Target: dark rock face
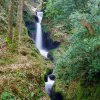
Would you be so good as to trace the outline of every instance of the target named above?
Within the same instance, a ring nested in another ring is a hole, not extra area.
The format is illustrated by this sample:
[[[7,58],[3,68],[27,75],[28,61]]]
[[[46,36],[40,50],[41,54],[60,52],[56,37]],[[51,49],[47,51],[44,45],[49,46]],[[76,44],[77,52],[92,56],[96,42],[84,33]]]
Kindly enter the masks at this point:
[[[48,76],[51,80],[55,80],[55,75],[52,74]]]
[[[39,21],[38,17],[35,15],[34,16],[35,23],[38,23]]]
[[[59,42],[55,41],[52,40],[50,36],[51,33],[49,33],[43,32],[43,45],[45,49],[49,50],[57,48],[60,44]]]
[[[44,76],[44,81],[47,82],[48,76],[49,75],[53,73],[53,69],[47,69],[46,74]]]
[[[36,32],[36,27],[35,22],[33,22],[27,21],[26,23],[25,21],[25,25],[27,28],[29,37],[33,39],[35,42]]]
[[[50,95],[50,99],[53,100],[64,100],[62,94],[60,92],[56,92],[53,90],[52,90]]]

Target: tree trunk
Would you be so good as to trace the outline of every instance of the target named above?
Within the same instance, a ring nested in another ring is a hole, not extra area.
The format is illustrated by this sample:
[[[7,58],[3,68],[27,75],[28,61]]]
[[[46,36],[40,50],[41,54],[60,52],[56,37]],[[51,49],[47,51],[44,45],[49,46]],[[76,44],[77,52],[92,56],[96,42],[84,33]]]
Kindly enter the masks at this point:
[[[91,24],[90,24],[84,19],[82,19],[81,21],[81,25],[82,24],[84,28],[86,28],[91,35],[95,34],[95,31]]]
[[[14,7],[14,0],[10,0],[9,10],[8,21],[8,38],[11,42],[12,41],[13,31],[13,19]]]
[[[20,55],[20,50],[21,38],[21,34],[23,30],[23,23],[22,25],[23,17],[23,1],[25,0],[18,0],[18,4],[17,15],[17,24],[16,22],[17,28],[17,33],[18,31],[16,39],[19,41],[17,41],[18,45],[18,51]]]
[[[17,25],[18,33],[22,33],[22,21],[23,17],[22,19],[23,15],[23,0],[18,0],[18,4],[17,15],[17,24],[16,22]]]

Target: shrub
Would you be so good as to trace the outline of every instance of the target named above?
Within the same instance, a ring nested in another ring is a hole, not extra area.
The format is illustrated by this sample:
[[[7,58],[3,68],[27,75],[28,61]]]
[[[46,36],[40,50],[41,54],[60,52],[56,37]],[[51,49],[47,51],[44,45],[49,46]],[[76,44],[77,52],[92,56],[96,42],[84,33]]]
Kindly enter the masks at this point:
[[[61,29],[68,33],[77,33],[76,30],[80,30],[81,31],[80,25],[80,21],[81,19],[85,19],[88,23],[93,24],[93,27],[96,31],[97,32],[99,33],[100,27],[99,28],[100,16],[100,10],[99,12],[100,1],[98,0],[49,0],[46,2],[45,17],[50,19],[51,19],[51,20],[54,24],[55,25],[60,25],[61,23],[62,27]]]
[[[56,65],[55,72],[59,78],[68,79],[68,80],[72,80],[76,78],[78,78],[82,80],[93,80],[93,79],[96,75],[97,74],[100,72],[100,39],[99,35],[92,36],[88,36],[88,34],[86,33],[82,34],[84,33],[77,33],[79,34],[75,34],[69,39],[70,45],[68,49],[58,61]]]

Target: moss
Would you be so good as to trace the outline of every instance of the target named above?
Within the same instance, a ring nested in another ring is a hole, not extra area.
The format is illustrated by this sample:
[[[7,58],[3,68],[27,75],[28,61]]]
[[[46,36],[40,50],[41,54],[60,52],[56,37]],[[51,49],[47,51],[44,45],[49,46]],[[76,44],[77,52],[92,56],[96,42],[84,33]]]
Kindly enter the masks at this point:
[[[80,83],[78,83],[77,92],[77,100],[80,100],[82,96],[82,91],[83,93],[82,88],[82,86],[81,88]]]
[[[3,64],[0,67],[1,72],[0,73],[0,77],[2,82],[0,83],[1,87],[3,85],[6,87],[0,88],[0,92],[3,96],[3,93],[5,93],[5,90],[9,90],[7,91],[16,98],[21,99],[26,98],[24,99],[28,99],[30,98],[35,100],[39,100],[43,98],[44,97],[48,100],[49,100],[48,97],[44,91],[44,75],[46,71],[47,67],[52,65],[50,61],[47,60],[47,61],[41,56],[35,47],[35,46],[32,40],[27,35],[22,35],[21,37],[20,52],[20,56],[17,52],[13,52],[10,50],[6,51],[5,49],[5,54],[2,55]],[[35,94],[32,96],[33,92]],[[5,56],[5,60],[4,58]],[[24,44],[26,45],[23,45]]]
[[[64,81],[60,79],[56,79],[56,82],[55,87],[56,91],[60,91],[63,95],[64,96],[64,100],[99,100],[100,96],[100,83],[95,83],[95,85],[89,86],[91,85],[84,86],[86,85],[82,85],[80,81],[76,80],[77,81],[72,81],[69,83],[68,84]]]
[[[100,96],[99,94],[100,92],[100,84],[98,83],[97,83],[93,86],[88,85],[88,86],[81,85],[79,82],[77,90],[77,100],[86,100],[84,99],[89,100],[99,100]]]

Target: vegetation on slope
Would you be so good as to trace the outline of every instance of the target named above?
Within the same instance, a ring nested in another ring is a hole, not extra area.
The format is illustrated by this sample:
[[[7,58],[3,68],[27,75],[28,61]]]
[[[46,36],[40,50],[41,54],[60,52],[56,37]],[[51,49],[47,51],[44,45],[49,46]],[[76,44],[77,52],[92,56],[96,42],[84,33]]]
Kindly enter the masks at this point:
[[[100,96],[99,94],[100,90],[99,86],[100,84],[100,78],[99,80],[100,74],[100,26],[99,28],[100,20],[100,13],[99,9],[100,5],[100,1],[98,0],[51,0],[46,1],[45,17],[51,21],[52,21],[52,25],[51,29],[53,27],[58,31],[52,31],[56,33],[51,35],[53,35],[57,34],[55,38],[57,39],[57,36],[59,36],[59,32],[66,44],[60,40],[62,44],[60,47],[55,50],[51,51],[52,56],[53,54],[55,65],[56,65],[54,69],[57,79],[56,88],[57,90],[61,90],[65,96],[66,99],[77,100],[84,100],[82,99],[91,100],[89,99],[95,100],[99,100]],[[63,84],[62,90],[61,88],[60,88],[62,85]],[[68,35],[67,37],[65,36]]]
[[[61,42],[61,44],[59,48],[50,51],[54,58],[54,63],[55,65],[54,72],[56,76],[56,84],[55,89],[62,92],[66,100],[99,100],[100,96],[100,39],[100,9],[99,11],[100,5],[100,0],[44,0],[43,4],[43,8],[45,12],[43,24],[43,29],[52,33],[51,35],[52,39]],[[0,81],[0,100],[7,100],[11,99],[15,100],[17,99],[21,100],[23,99],[36,100],[48,100],[47,96],[44,92],[44,83],[43,78],[47,68],[50,67],[52,69],[53,65],[50,61],[46,61],[43,57],[41,57],[34,45],[32,40],[28,37],[27,33],[27,29],[25,27],[24,22],[31,21],[33,20],[33,16],[27,5],[25,2],[23,9],[24,10],[23,17],[20,24],[18,22],[20,18],[16,18],[20,12],[22,15],[22,9],[20,9],[18,14],[18,1],[13,0],[15,5],[14,6],[13,17],[11,31],[13,34],[11,43],[6,37],[7,37],[9,25],[8,26],[9,19],[10,7],[9,9],[10,2],[6,0],[1,0],[0,7],[1,11],[0,12]],[[28,5],[35,5],[33,4],[31,0]],[[21,26],[22,32],[18,28],[18,26]],[[19,6],[21,6],[22,6],[19,2]]]
[[[43,100],[47,99],[49,100],[48,96],[45,94],[44,89],[44,75],[48,66],[53,66],[50,61],[47,60],[47,61],[42,57],[41,56],[35,46],[32,40],[29,38],[27,30],[25,27],[24,23],[24,19],[21,24],[23,32],[20,33],[20,40],[19,42],[18,34],[19,30],[17,30],[17,20],[16,22],[17,16],[17,5],[14,5],[13,18],[14,18],[12,26],[12,30],[11,30],[13,34],[12,38],[12,42],[9,41],[7,37],[8,35],[8,17],[9,13],[8,9],[9,9],[10,2],[6,0],[2,0],[0,4],[0,7],[2,7],[2,9],[0,13],[0,27],[1,25],[0,30],[0,100],[17,100],[15,99],[22,100],[26,99],[29,100]],[[29,11],[27,10],[26,9],[27,15],[23,15],[25,19],[26,17],[25,21],[29,21],[28,18],[31,19],[33,15],[27,12]],[[15,1],[13,1],[17,3],[19,2]]]
[[[2,55],[0,55],[1,59],[0,60],[0,94],[0,99],[2,100],[6,100],[13,99],[13,100],[20,99],[18,100],[27,99],[35,100],[40,99],[46,99],[48,98],[45,93],[44,90],[44,75],[46,71],[47,67],[53,65],[48,61],[44,61],[46,60],[42,57],[41,57],[39,53],[35,47],[32,40],[27,37],[29,36],[25,35],[20,39],[22,40],[20,46],[20,53],[19,55],[17,51],[14,51],[15,48],[12,48],[12,50],[10,50],[7,48],[6,47],[2,49]],[[1,53],[1,49],[0,51]],[[23,45],[24,44],[26,45]]]

